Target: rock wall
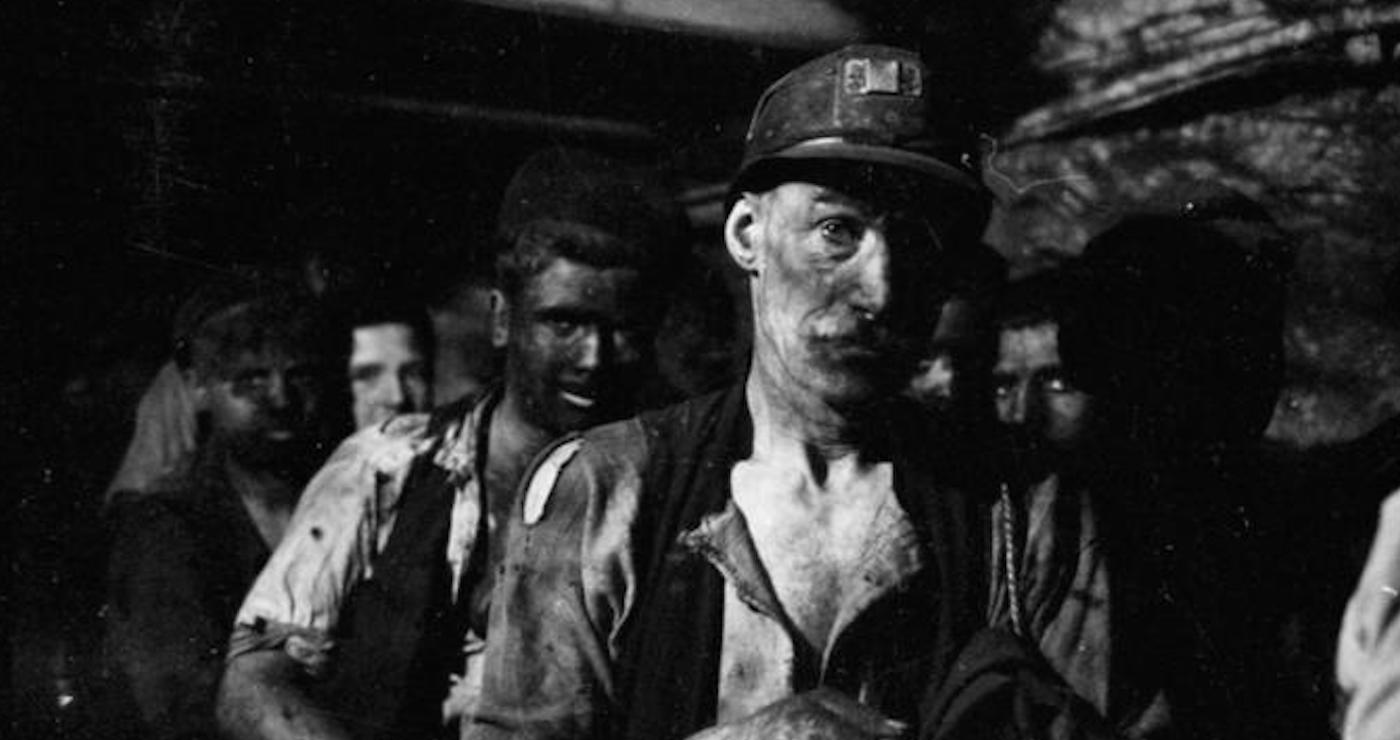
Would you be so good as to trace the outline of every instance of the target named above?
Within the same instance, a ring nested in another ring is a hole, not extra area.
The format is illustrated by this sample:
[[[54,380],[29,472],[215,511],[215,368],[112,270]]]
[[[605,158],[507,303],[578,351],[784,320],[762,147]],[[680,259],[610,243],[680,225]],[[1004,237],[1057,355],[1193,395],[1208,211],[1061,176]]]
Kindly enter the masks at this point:
[[[1087,240],[1128,212],[1174,210],[1203,193],[1229,188],[1262,204],[1297,251],[1286,337],[1289,383],[1268,433],[1272,439],[1299,447],[1355,439],[1395,413],[1400,403],[1400,88],[1397,82],[1400,3],[1254,2],[1247,0],[1066,0],[1055,7],[1041,31],[1032,63],[1051,85],[1067,91],[1018,118],[1001,137],[987,137],[987,178],[1001,203],[987,236],[1020,274],[1042,269],[1080,251]]]

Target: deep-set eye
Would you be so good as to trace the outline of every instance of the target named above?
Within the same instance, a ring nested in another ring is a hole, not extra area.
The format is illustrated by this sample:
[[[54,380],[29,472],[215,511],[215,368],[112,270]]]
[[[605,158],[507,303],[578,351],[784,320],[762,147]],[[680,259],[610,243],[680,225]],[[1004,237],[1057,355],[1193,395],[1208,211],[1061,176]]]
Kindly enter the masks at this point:
[[[818,225],[819,232],[828,243],[845,248],[853,248],[860,239],[863,230],[862,226],[857,220],[846,217],[830,217],[822,220]]]
[[[400,377],[405,380],[409,380],[419,382],[425,382],[427,377],[427,369],[424,363],[417,362],[408,363],[401,367],[399,371]]]
[[[266,394],[271,388],[272,382],[271,374],[267,372],[241,372],[231,379],[230,383],[232,391],[236,396],[247,397]]]
[[[553,335],[559,338],[569,338],[574,336],[580,332],[583,326],[583,323],[574,319],[563,317],[548,318],[543,322]]]
[[[349,377],[352,382],[365,382],[372,381],[383,372],[383,366],[379,364],[363,364],[351,367],[349,371]]]
[[[1056,374],[1045,377],[1042,382],[1042,386],[1046,391],[1054,393],[1071,393],[1076,391],[1073,385],[1061,375]]]

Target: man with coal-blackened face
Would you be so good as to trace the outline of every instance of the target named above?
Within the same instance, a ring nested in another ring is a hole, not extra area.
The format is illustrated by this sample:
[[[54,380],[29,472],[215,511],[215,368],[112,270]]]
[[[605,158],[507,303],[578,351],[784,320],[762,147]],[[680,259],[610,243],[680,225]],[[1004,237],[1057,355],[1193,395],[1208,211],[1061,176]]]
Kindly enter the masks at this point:
[[[239,599],[283,536],[303,485],[325,455],[331,438],[326,399],[331,397],[336,353],[326,338],[329,333],[311,304],[290,291],[249,281],[231,280],[206,286],[181,310],[195,315],[188,338],[177,343],[177,360],[206,419],[207,434],[183,463],[160,478],[146,491],[118,491],[113,501],[113,547],[109,562],[109,647],[122,669],[152,738],[214,735],[214,691],[222,669],[220,658]]]
[[[1070,598],[1070,575],[1104,573],[1099,553],[1078,529],[1040,528],[1030,544],[1015,521],[993,528],[996,490],[967,434],[941,428],[903,394],[953,278],[954,251],[975,248],[988,198],[932,99],[928,70],[915,54],[890,47],[856,45],[813,60],[777,82],[759,99],[722,232],[728,255],[747,279],[753,319],[752,353],[746,377],[729,389],[588,431],[544,456],[526,486],[492,606],[483,688],[468,738],[821,738],[1041,736],[1047,722],[1077,721],[1103,711],[1117,721],[1138,708],[1109,706],[1106,670],[1059,675],[1074,655],[1108,656],[1106,623],[1104,591]],[[1028,570],[1013,553],[1055,548],[1079,559],[1066,570]],[[999,690],[964,696],[960,688],[984,685],[982,674]],[[1011,579],[995,577],[1002,567],[1015,567]]]
[[[941,247],[925,203],[915,196],[928,192],[914,180],[856,165],[847,170],[832,166],[807,173],[807,182],[787,182],[760,194],[745,193],[731,215],[735,236],[734,259],[753,274],[752,291],[755,322],[755,370],[774,386],[812,395],[836,407],[850,407],[883,395],[907,378],[915,361],[915,339],[928,334],[936,320],[940,280],[937,257]]]
[[[236,620],[220,705],[225,729],[237,737],[399,738],[432,736],[472,710],[481,679],[480,657],[499,559],[522,477],[536,454],[558,436],[625,416],[638,408],[654,330],[664,312],[668,273],[683,242],[683,216],[653,169],[584,150],[547,149],[526,159],[505,191],[497,227],[499,288],[491,295],[491,340],[507,357],[502,382],[478,398],[458,400],[427,415],[402,415],[371,425],[346,441],[309,485],[291,532],[252,587]]]
[[[618,417],[621,410],[631,409],[631,401],[650,356],[650,337],[656,320],[647,294],[642,290],[640,270],[627,265],[591,265],[560,254],[548,259],[538,272],[508,281],[504,304],[510,308],[498,320],[505,324],[507,375],[516,387],[521,414],[552,434],[581,429]]]

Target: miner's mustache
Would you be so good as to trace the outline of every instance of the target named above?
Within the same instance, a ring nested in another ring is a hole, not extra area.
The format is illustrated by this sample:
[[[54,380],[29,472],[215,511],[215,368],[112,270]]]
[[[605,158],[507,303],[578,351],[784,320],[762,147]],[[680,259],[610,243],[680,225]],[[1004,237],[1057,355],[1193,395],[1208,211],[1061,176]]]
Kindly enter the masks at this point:
[[[916,348],[919,342],[892,330],[886,326],[874,324],[866,324],[855,330],[832,334],[818,335],[813,337],[814,341],[823,346],[837,350],[860,350],[874,353],[894,355],[912,353]]]

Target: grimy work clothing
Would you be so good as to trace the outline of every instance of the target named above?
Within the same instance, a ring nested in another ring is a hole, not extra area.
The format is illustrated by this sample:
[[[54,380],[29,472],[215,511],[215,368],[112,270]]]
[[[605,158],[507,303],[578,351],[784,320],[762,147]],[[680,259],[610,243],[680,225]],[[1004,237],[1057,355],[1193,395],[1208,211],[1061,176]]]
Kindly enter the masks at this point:
[[[1075,704],[1077,715],[1107,715],[1120,732],[1143,735],[1162,713],[1121,712],[1111,705],[1108,576],[1087,502],[1070,498],[1038,504],[1041,516],[1016,520],[977,466],[912,407],[895,405],[885,419],[884,450],[894,464],[894,507],[877,519],[869,555],[839,612],[828,645],[813,650],[783,612],[730,491],[730,471],[751,452],[752,425],[741,386],[590,431],[543,456],[526,489],[493,601],[483,686],[474,723],[464,729],[467,738],[680,738],[806,689],[831,686],[934,737],[960,737],[1003,686],[1002,669],[1043,682],[1054,706]],[[1001,533],[1029,533],[1024,551],[993,545]],[[1047,526],[1049,509],[1069,510],[1076,527]],[[1020,565],[1013,579],[998,573],[994,556]],[[1007,589],[1014,580],[1017,598],[988,598],[993,588]],[[987,645],[985,665],[964,649]],[[1014,635],[1012,610],[1028,634]]]
[[[473,696],[479,679],[478,661],[493,575],[487,564],[490,526],[482,481],[488,420],[500,394],[491,392],[476,403],[458,402],[429,415],[408,415],[362,430],[346,440],[308,485],[285,538],[251,588],[237,616],[229,649],[230,658],[256,650],[284,650],[320,680],[311,683],[311,693],[319,705],[336,714],[355,737],[429,736],[443,732],[449,686],[455,681],[454,698]]]
[[[118,493],[113,501],[114,538],[109,561],[107,628],[108,649],[123,671],[151,738],[218,737],[214,723],[214,695],[223,669],[223,656],[231,621],[244,592],[268,559],[269,549],[225,473],[223,451],[213,441],[185,460],[185,466],[156,481],[148,490]]]

